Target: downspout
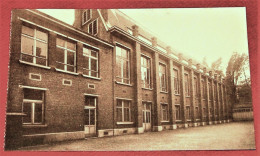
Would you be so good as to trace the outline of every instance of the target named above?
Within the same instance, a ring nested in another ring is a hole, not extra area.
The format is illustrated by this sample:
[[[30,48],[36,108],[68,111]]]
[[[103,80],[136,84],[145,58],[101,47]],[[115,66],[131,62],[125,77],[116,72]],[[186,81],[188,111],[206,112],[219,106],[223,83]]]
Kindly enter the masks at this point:
[[[115,118],[115,115],[114,117],[115,111],[114,113],[114,108],[115,102],[114,104],[115,96],[115,90],[114,92],[115,87],[115,83],[114,70],[114,60],[115,62],[114,58],[115,52],[115,48],[113,48],[112,51],[112,95],[113,93],[112,99],[113,113],[112,111],[113,117],[113,137],[114,135],[114,128],[115,120],[114,122]],[[113,38],[111,35],[111,37],[113,43]]]

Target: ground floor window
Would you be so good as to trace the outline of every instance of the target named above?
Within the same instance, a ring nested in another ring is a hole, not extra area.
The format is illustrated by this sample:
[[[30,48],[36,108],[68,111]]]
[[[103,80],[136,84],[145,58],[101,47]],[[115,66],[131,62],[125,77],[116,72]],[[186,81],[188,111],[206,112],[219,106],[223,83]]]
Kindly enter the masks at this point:
[[[118,99],[117,102],[117,107],[116,105],[117,112],[116,110],[117,116],[117,121],[120,122],[130,122],[131,120],[131,113],[130,109],[131,101],[127,100]]]
[[[23,105],[22,110],[24,114],[26,114],[27,115],[23,117],[23,124],[43,124],[44,120],[44,91],[40,90],[24,88],[24,94]]]
[[[198,119],[199,117],[199,108],[197,107],[195,107],[195,119]]]
[[[145,102],[143,102],[143,123],[151,123],[151,103]]]
[[[191,113],[190,106],[186,106],[186,116],[187,120],[191,120]]]
[[[168,104],[161,104],[162,116],[162,121],[168,121],[169,120],[168,113]]]
[[[181,120],[181,114],[180,111],[181,113],[180,109],[180,105],[175,105],[175,116],[176,120]]]

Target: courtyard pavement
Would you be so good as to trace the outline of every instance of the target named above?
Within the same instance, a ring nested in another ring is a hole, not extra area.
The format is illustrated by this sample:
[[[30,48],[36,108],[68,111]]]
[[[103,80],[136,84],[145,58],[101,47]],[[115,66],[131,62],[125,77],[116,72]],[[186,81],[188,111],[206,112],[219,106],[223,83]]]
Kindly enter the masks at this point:
[[[82,140],[71,141],[61,142],[55,144],[26,147],[19,149],[23,151],[25,150],[40,151],[130,151],[164,150],[223,150],[246,149],[255,149],[255,143],[254,126],[253,122],[233,122],[221,124],[195,127],[191,127],[186,129],[169,130],[160,132],[149,132],[142,134],[136,134],[120,136],[100,138],[89,138]]]

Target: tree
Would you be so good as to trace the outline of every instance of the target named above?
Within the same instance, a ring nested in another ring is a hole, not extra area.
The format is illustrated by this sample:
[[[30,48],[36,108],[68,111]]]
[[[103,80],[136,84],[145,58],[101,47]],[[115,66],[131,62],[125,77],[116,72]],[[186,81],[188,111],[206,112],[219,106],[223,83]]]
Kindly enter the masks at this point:
[[[211,68],[215,73],[216,73],[222,76],[224,76],[222,69],[223,68],[222,65],[222,59],[220,56],[220,58],[213,62],[212,61]]]
[[[237,89],[238,85],[243,85],[238,83],[240,79],[240,82],[242,82],[241,78],[243,73],[245,75],[245,70],[244,66],[247,65],[248,65],[249,60],[248,55],[244,54],[240,54],[236,52],[234,52],[231,57],[229,61],[228,65],[226,69],[226,79],[225,83],[227,87],[227,91],[231,105],[231,111],[233,108],[234,104],[238,103],[239,102],[237,98]],[[248,82],[248,78],[244,77],[244,82]],[[249,83],[248,85],[250,85]]]

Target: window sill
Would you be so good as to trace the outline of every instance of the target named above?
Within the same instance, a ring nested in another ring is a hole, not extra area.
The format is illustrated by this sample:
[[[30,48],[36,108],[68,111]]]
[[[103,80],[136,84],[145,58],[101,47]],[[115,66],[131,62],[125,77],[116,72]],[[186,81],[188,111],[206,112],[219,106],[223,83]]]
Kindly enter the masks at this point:
[[[22,127],[25,128],[35,128],[44,127],[42,128],[49,126],[46,124],[23,124]]]
[[[177,120],[174,122],[182,122],[182,120]]]
[[[190,98],[190,96],[185,96],[186,98]]]
[[[180,96],[180,94],[173,94],[176,96]]]
[[[141,88],[144,90],[153,90],[153,88]]]
[[[116,81],[114,82],[117,84],[128,86],[132,87],[133,85],[120,82]]]
[[[133,122],[118,122],[115,124],[120,125],[133,124],[135,123]]]
[[[169,123],[171,121],[161,121],[161,123]]]
[[[97,80],[101,80],[101,78],[97,77],[87,76],[89,75],[82,74],[82,76],[88,78]]]
[[[69,74],[75,75],[79,75],[79,73],[72,72],[66,71],[59,69],[55,68],[56,71]]]
[[[196,121],[200,121],[200,119],[196,119]]]
[[[40,65],[32,63],[27,62],[20,60],[19,61],[20,63],[29,65],[41,68],[47,69],[51,69],[51,67]]]
[[[191,122],[191,119],[187,119],[187,122]]]
[[[168,92],[166,91],[160,91],[160,93],[168,94]]]

